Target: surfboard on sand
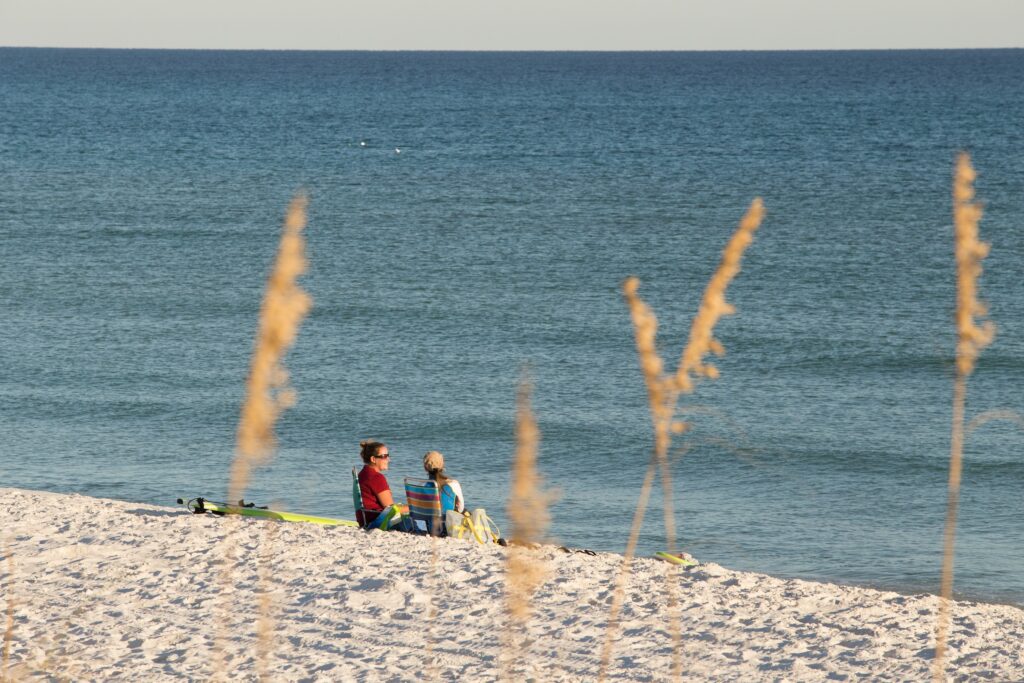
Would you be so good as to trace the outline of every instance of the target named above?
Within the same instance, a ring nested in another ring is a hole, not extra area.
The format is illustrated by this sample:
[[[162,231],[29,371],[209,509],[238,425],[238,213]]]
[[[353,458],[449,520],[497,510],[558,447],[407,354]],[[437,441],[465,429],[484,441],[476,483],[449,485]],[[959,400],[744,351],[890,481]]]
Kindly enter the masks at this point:
[[[699,564],[697,561],[682,554],[678,554],[674,555],[664,551],[658,551],[653,555],[657,558],[674,564],[678,564],[684,566],[694,566]]]
[[[315,516],[289,512],[272,510],[262,507],[256,507],[252,504],[232,505],[225,503],[207,500],[201,497],[187,500],[181,498],[177,499],[178,504],[184,505],[195,514],[210,513],[217,515],[234,515],[293,522],[303,522],[319,524],[329,526],[344,526],[359,527],[355,521]]]

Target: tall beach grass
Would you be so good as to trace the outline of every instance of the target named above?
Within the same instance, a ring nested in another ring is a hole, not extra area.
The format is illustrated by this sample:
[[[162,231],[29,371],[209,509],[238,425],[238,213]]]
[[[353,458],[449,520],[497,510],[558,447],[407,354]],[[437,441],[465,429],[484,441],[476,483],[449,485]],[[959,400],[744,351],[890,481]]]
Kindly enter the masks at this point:
[[[557,494],[543,489],[542,480],[536,466],[538,449],[541,436],[531,406],[532,384],[524,377],[517,392],[516,443],[512,466],[512,481],[507,504],[507,513],[510,524],[508,553],[506,559],[506,606],[508,625],[503,635],[502,669],[507,680],[516,680],[517,665],[526,657],[523,633],[532,614],[534,593],[545,580],[549,570],[534,548],[537,544],[545,541],[550,523],[549,507]]]
[[[307,198],[300,194],[292,200],[287,212],[273,270],[267,282],[259,315],[258,327],[237,434],[236,456],[231,466],[228,499],[232,503],[241,497],[250,479],[253,469],[269,461],[276,445],[274,427],[280,414],[295,403],[296,395],[288,384],[289,376],[283,365],[283,357],[296,339],[300,324],[312,306],[312,298],[297,284],[297,278],[305,272],[308,265],[302,233],[306,223]]]
[[[646,386],[654,436],[654,444],[634,513],[630,534],[617,577],[600,659],[599,680],[604,680],[608,673],[626,585],[656,472],[660,471],[663,490],[663,508],[667,552],[676,553],[676,535],[671,478],[668,457],[673,435],[685,432],[688,425],[675,419],[680,394],[693,392],[697,379],[718,377],[718,368],[704,361],[708,353],[724,354],[724,347],[713,335],[713,328],[722,316],[734,313],[736,309],[725,300],[725,291],[740,269],[743,253],[751,243],[764,215],[763,203],[758,197],[752,203],[723,252],[722,258],[705,291],[676,371],[668,376],[656,346],[657,318],[653,311],[639,296],[639,279],[630,276],[622,288],[631,315],[641,370]],[[678,680],[682,674],[681,647],[681,627],[676,595],[675,565],[666,565],[666,586],[670,617],[670,633],[673,643],[672,678]]]
[[[263,524],[263,532],[259,548],[258,571],[259,592],[258,597],[258,615],[256,627],[256,673],[258,681],[269,681],[273,654],[274,632],[277,605],[275,601],[273,575],[277,533],[277,524],[267,522]]]
[[[943,539],[943,555],[940,586],[940,596],[935,635],[935,656],[934,675],[936,680],[944,680],[952,591],[956,526],[961,482],[967,386],[967,378],[972,372],[981,349],[990,344],[995,336],[995,326],[991,321],[977,322],[976,316],[986,316],[987,308],[978,298],[978,279],[982,273],[982,260],[988,255],[989,245],[979,240],[979,224],[982,214],[981,205],[974,201],[973,184],[976,174],[966,153],[962,153],[957,160],[953,188],[954,234],[957,290],[955,319],[957,336],[947,506]]]
[[[306,224],[307,197],[300,193],[291,202],[287,211],[274,264],[266,284],[259,314],[258,325],[237,433],[236,454],[229,471],[228,502],[240,504],[253,471],[270,460],[276,447],[275,424],[280,415],[296,402],[296,394],[288,384],[289,377],[282,360],[297,337],[299,326],[311,307],[312,299],[296,282],[308,267],[302,231]],[[229,525],[221,551],[223,565],[222,574],[221,614],[213,648],[214,679],[226,677],[225,640],[232,627],[231,576],[238,552],[232,533],[241,520],[229,518],[224,521]],[[263,566],[257,625],[257,670],[262,673],[267,669],[272,652],[273,609],[268,567]],[[272,553],[272,524],[264,525],[263,553]],[[271,562],[272,555],[265,558],[266,566]]]

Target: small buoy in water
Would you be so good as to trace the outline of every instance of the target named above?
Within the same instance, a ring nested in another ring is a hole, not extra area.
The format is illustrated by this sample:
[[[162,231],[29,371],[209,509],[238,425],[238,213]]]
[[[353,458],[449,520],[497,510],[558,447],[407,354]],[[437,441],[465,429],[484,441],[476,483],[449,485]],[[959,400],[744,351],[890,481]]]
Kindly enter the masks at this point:
[[[402,151],[398,148],[395,148],[395,152],[396,154],[400,154],[401,152]]]
[[[360,143],[359,143],[361,147],[366,147],[367,145],[366,141],[360,141]]]

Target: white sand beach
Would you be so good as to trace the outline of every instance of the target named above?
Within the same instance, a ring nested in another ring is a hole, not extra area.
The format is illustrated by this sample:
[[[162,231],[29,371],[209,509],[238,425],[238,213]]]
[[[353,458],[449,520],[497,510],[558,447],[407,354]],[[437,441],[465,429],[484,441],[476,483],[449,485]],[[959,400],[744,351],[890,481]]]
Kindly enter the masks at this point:
[[[13,621],[4,620],[9,649],[7,675],[13,680],[258,680],[319,681],[496,680],[500,675],[504,629],[504,547],[337,527],[193,515],[181,509],[13,489],[0,489],[1,546],[0,611],[13,606]],[[629,585],[608,679],[619,681],[666,680],[672,667],[664,575],[676,571],[683,616],[682,655],[685,681],[930,681],[937,599],[732,571],[710,563],[682,571],[654,559],[638,559]],[[548,546],[536,552],[550,564],[548,579],[536,595],[536,612],[515,650],[523,658],[513,680],[568,681],[596,679],[619,554],[568,554]],[[949,680],[1024,681],[1024,612],[1012,606],[955,603],[950,641]],[[272,617],[268,638],[257,637],[262,603]],[[236,559],[226,568],[227,546],[234,547]]]

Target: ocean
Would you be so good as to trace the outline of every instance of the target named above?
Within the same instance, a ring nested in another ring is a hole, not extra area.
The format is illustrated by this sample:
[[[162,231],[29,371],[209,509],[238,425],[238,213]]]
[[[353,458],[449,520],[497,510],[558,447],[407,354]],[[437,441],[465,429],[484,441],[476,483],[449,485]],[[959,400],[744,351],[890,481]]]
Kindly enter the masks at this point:
[[[505,525],[518,383],[529,376],[541,440],[538,468],[558,494],[550,533],[560,544],[621,553],[654,439],[621,282],[634,274],[659,320],[659,349],[673,369],[722,249],[753,197],[763,197],[768,214],[727,296],[738,310],[715,328],[727,354],[715,361],[722,375],[682,399],[683,415],[693,424],[670,468],[682,547],[700,559],[743,570],[913,592],[938,590],[949,454],[955,334],[950,177],[957,152],[970,151],[985,212],[980,233],[992,246],[979,289],[999,330],[968,384],[968,433],[957,542],[955,593],[962,598],[1024,605],[1024,427],[1011,419],[986,419],[1024,410],[1024,50],[823,52],[637,53],[260,52],[0,49],[0,485],[170,505],[179,497],[223,497],[260,302],[287,203],[300,189],[309,193],[308,272],[301,280],[315,304],[285,362],[299,401],[278,423],[279,448],[271,464],[257,471],[246,498],[306,513],[351,517],[350,475],[361,439],[380,438],[392,448],[392,489],[419,472],[424,451],[442,450],[469,501]],[[641,555],[665,547],[660,495],[656,492],[641,533]]]

